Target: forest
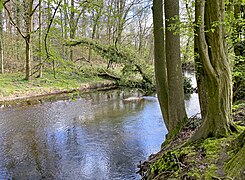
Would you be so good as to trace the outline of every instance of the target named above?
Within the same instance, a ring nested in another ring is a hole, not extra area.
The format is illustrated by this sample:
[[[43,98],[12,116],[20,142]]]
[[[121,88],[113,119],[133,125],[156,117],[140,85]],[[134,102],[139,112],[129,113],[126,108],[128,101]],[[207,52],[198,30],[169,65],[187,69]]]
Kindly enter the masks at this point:
[[[20,102],[26,102],[36,97],[41,103],[43,97],[64,94],[68,94],[76,96],[82,91],[87,91],[103,89],[136,89],[142,94],[131,104],[135,104],[156,92],[162,118],[167,131],[159,152],[151,152],[146,159],[141,159],[137,172],[144,179],[245,179],[245,0],[105,0],[1,0],[0,11],[0,105],[3,110],[13,107]],[[198,95],[198,104],[194,105],[200,107],[200,111],[192,116],[188,115],[186,104],[186,96],[191,97],[193,93]],[[193,81],[184,75],[185,71],[193,72],[196,80],[197,87],[192,87]],[[79,114],[78,121],[84,123]],[[44,170],[38,170],[43,176]]]

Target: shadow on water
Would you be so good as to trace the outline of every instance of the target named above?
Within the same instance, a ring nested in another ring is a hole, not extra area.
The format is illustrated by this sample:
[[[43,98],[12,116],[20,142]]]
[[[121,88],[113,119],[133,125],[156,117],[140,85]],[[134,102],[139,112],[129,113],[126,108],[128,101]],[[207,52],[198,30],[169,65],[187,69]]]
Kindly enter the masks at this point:
[[[121,100],[126,97],[140,95],[139,92],[132,91],[110,90],[84,94],[78,100],[63,100],[30,106],[6,108],[0,110],[0,179],[89,179],[139,179],[140,177],[134,173],[137,171],[136,166],[140,160],[144,160],[151,154],[158,151],[167,131],[162,119],[160,109],[156,97],[144,97],[144,99],[138,101],[128,102]],[[196,101],[192,101],[194,96],[186,101],[187,107],[189,114],[196,113]]]

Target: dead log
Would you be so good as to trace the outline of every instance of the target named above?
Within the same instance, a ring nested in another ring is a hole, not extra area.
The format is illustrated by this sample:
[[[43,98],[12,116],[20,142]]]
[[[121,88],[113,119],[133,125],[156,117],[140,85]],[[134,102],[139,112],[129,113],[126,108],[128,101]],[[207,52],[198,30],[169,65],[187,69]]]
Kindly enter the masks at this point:
[[[102,73],[99,73],[98,76],[102,78],[107,79],[118,81],[120,81],[121,78],[115,76],[106,72]]]

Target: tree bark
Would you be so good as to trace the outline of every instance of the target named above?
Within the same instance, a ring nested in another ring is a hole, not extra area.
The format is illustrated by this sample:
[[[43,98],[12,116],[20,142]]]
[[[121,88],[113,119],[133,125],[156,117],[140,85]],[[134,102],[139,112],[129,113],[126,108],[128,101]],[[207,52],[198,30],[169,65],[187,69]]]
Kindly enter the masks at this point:
[[[225,41],[225,28],[223,24],[224,20],[224,11],[225,9],[224,0],[200,0],[202,1],[196,0],[196,22],[198,25],[196,34],[198,45],[197,49],[198,49],[200,61],[199,68],[197,68],[197,74],[203,76],[203,85],[206,93],[199,93],[200,98],[201,102],[205,102],[203,105],[206,111],[202,113],[204,122],[192,138],[193,141],[197,140],[211,136],[217,137],[221,137],[225,136],[230,133],[234,126],[232,125],[231,116],[232,94],[232,85],[230,63],[228,59],[227,51]]]
[[[195,73],[197,84],[199,98],[199,102],[201,111],[201,117],[203,117],[204,118],[206,114],[206,108],[207,100],[205,87],[204,82],[204,71],[202,67],[199,52],[199,40],[197,34],[194,38],[194,53],[195,67],[196,73]],[[198,5],[199,7],[199,3],[195,3],[195,11],[196,9],[195,17],[196,21],[195,24],[198,25],[199,23],[199,18],[200,14],[198,10],[199,10]],[[195,27],[195,33],[199,32],[198,31],[198,27],[196,25]]]
[[[184,102],[184,95],[182,73],[180,57],[180,39],[179,35],[175,35],[170,31],[166,28],[166,48],[164,40],[163,19],[163,11],[162,0],[153,0],[153,13],[154,35],[154,44],[155,66],[155,74],[158,98],[166,127],[170,133],[182,123],[186,118],[186,114]],[[167,20],[165,22],[167,27],[176,22],[171,19],[179,15],[179,5],[177,0],[175,1],[165,1],[165,12]]]
[[[16,24],[19,28],[21,25],[21,11],[20,4],[21,6],[20,0],[17,0],[16,3]],[[21,48],[20,42],[19,33],[20,32],[16,31],[16,59],[18,63],[20,59],[20,46]]]
[[[75,37],[75,33],[76,29],[75,24],[75,4],[74,0],[71,0],[71,5],[70,20],[70,39],[74,39]],[[73,61],[73,49],[71,46],[70,51],[70,60]]]
[[[2,10],[3,10],[1,7],[0,12],[0,69],[1,69],[0,73],[3,74],[4,72],[4,64],[3,49],[3,17]]]
[[[94,22],[92,30],[92,34],[91,38],[92,40],[96,37],[95,36],[97,29],[98,24],[99,26],[99,21],[102,14],[102,10],[103,6],[102,5],[98,11],[97,11],[95,16],[94,18]],[[92,49],[90,46],[89,51],[88,61],[91,62],[92,53]]]
[[[184,95],[182,71],[182,65],[180,57],[180,37],[179,33],[169,29],[169,27],[173,25],[177,25],[179,17],[179,0],[165,0],[164,3],[165,10],[166,42],[166,58],[167,66],[168,88],[169,101],[168,99],[169,107],[169,121],[170,119],[169,129],[173,130],[176,127],[187,118],[184,101]]]
[[[167,70],[165,56],[164,40],[163,19],[163,1],[161,0],[153,0],[153,20],[154,28],[153,26],[154,36],[154,57],[155,61],[154,62],[155,72],[156,86],[158,98],[161,109],[162,114],[167,128],[169,130],[171,130],[169,126],[170,122],[169,123],[168,109],[169,111],[168,104],[168,93]]]
[[[42,0],[39,0],[39,36],[38,43],[39,53],[38,55],[39,61],[41,65],[40,66],[39,75],[40,79],[43,75],[43,66],[42,51],[42,4],[41,6]]]
[[[25,78],[26,80],[30,80],[31,70],[31,36],[33,35],[31,35],[33,28],[33,0],[26,0],[25,3],[25,10],[26,14],[25,16],[26,28],[26,32],[27,34],[25,38],[26,46],[26,74]]]

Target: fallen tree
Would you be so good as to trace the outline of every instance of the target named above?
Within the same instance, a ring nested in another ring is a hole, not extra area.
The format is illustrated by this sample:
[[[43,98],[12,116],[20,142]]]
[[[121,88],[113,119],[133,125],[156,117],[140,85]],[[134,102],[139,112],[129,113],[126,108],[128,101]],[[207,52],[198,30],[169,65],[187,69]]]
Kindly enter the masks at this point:
[[[68,40],[65,45],[68,46],[75,46],[79,45],[86,46],[91,48],[98,54],[103,58],[107,60],[110,64],[115,63],[119,64],[124,67],[123,68],[122,73],[122,77],[117,77],[111,74],[108,76],[109,73],[103,74],[101,74],[105,77],[110,77],[108,78],[116,77],[116,80],[121,80],[127,78],[125,74],[129,72],[135,75],[133,76],[136,77],[140,76],[142,78],[139,78],[139,82],[137,82],[137,86],[141,88],[149,90],[153,90],[155,87],[154,80],[154,76],[153,69],[152,65],[146,63],[146,61],[139,56],[134,52],[124,47],[117,46],[113,45],[104,45],[94,40],[87,38],[81,38],[78,40]],[[132,78],[132,84],[135,84],[135,78]],[[100,73],[99,76],[101,75]]]

